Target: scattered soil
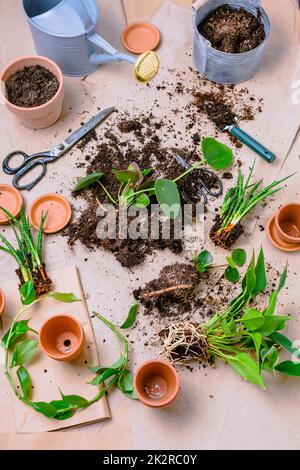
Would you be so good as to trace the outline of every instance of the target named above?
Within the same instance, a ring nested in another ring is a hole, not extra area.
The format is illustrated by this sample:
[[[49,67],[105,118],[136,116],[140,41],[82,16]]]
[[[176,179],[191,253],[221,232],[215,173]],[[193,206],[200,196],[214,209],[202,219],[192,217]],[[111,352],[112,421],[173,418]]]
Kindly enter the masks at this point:
[[[259,9],[257,9],[257,17],[243,8],[235,9],[227,5],[222,5],[212,12],[198,27],[200,34],[210,41],[213,47],[218,50],[227,53],[243,53],[256,48],[264,41],[266,36],[264,27]]]
[[[46,68],[39,65],[24,67],[24,69],[17,72],[8,79],[6,83],[6,88],[8,99],[11,103],[17,106],[28,108],[40,106],[51,100],[57,92],[60,84],[56,76]]]
[[[83,150],[93,141],[97,142],[97,134],[95,130],[96,129],[93,129],[81,140],[77,146],[78,149]]]
[[[52,283],[52,282],[45,272],[45,266],[43,263],[43,272],[37,271],[32,271],[33,275],[33,281],[36,294],[37,298],[42,297],[40,296],[46,295],[51,291]],[[18,269],[16,272],[20,282],[19,288],[23,287],[22,286],[25,282],[22,275],[20,270]]]
[[[194,264],[183,264],[178,263],[164,267],[161,271],[159,278],[151,281],[143,288],[138,289],[133,292],[135,298],[141,302],[150,313],[154,308],[158,310],[160,315],[164,317],[169,317],[179,313],[176,308],[180,302],[179,310],[182,312],[190,310],[190,301],[193,296],[196,287],[199,281],[199,276]]]
[[[221,221],[220,216],[217,216],[216,221],[212,228],[210,232],[210,236],[211,240],[215,243],[215,245],[223,248],[229,250],[232,246],[239,238],[244,232],[244,230],[241,224],[240,223],[235,226],[232,231],[227,232],[223,232],[221,236],[220,234],[219,236],[218,231],[219,230]]]

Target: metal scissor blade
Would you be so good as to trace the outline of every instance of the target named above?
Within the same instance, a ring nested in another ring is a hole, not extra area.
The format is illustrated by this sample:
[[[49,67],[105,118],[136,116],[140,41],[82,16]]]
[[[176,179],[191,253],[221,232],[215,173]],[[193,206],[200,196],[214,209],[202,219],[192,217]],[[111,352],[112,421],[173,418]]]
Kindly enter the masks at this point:
[[[179,163],[183,168],[188,169],[192,166],[184,159],[184,158],[177,154],[176,153],[175,158],[178,164]]]
[[[111,107],[104,110],[100,112],[89,120],[89,121],[68,137],[62,145],[66,146],[64,147],[64,153],[72,147],[77,143],[99,124],[110,114],[114,111],[115,111],[115,107]]]

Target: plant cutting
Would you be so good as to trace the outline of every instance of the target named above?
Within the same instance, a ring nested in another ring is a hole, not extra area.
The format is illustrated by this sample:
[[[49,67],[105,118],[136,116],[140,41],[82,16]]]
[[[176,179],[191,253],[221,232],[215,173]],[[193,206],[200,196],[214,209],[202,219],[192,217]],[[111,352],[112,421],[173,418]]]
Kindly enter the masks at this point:
[[[102,373],[97,367],[97,380],[92,381],[93,385],[98,385],[98,392],[93,398],[89,400],[77,395],[66,395],[60,390],[60,399],[49,402],[36,402],[31,399],[31,379],[26,364],[33,359],[38,347],[38,341],[34,339],[22,339],[29,332],[38,336],[38,332],[31,328],[29,324],[30,320],[21,319],[25,312],[34,305],[48,298],[52,298],[60,302],[71,303],[81,301],[73,293],[50,292],[38,299],[35,293],[33,283],[30,279],[26,284],[21,287],[22,302],[23,306],[13,320],[10,328],[2,339],[1,344],[5,351],[4,372],[11,386],[14,393],[18,399],[38,412],[49,418],[62,421],[70,418],[77,412],[90,406],[100,400],[111,387],[115,384],[127,397],[136,399],[132,383],[133,375],[128,369],[128,357],[129,349],[128,340],[107,320],[96,312],[95,315],[109,327],[124,344],[124,351],[116,365],[108,367],[102,367]],[[138,306],[136,302],[131,308],[127,318],[122,326],[128,328],[134,324]],[[113,378],[105,385],[105,380],[113,376]],[[20,388],[16,384],[17,378]],[[109,372],[113,370],[114,374]]]
[[[217,170],[226,169],[232,165],[233,159],[233,154],[230,148],[214,139],[210,138],[206,138],[202,142],[203,159],[192,166],[173,180],[165,178],[154,178],[152,175],[152,169],[141,170],[137,164],[133,162],[129,165],[127,169],[121,170],[112,169],[112,172],[120,184],[117,198],[110,194],[100,180],[105,175],[102,173],[93,173],[80,180],[74,189],[74,193],[80,191],[96,183],[99,184],[110,202],[117,206],[126,208],[132,205],[139,207],[145,207],[149,206],[151,202],[150,197],[155,196],[163,211],[168,218],[172,219],[176,219],[180,211],[181,203],[180,192],[177,185],[178,181],[185,177],[202,165],[207,164]],[[101,205],[100,201],[97,202]]]
[[[264,254],[261,248],[257,261],[254,253],[242,283],[242,292],[232,300],[227,308],[222,312],[216,312],[209,321],[203,324],[187,321],[172,324],[159,333],[159,340],[163,346],[163,353],[169,361],[175,364],[186,364],[191,361],[195,361],[212,365],[218,359],[229,365],[244,379],[261,388],[265,388],[263,371],[274,373],[278,372],[289,375],[300,376],[300,357],[299,353],[291,341],[279,332],[285,328],[286,323],[291,318],[286,315],[276,315],[276,308],[278,296],[285,284],[287,276],[287,266],[284,270],[279,280],[278,287],[271,294],[267,304],[262,310],[252,306],[251,301],[266,289],[267,283]],[[279,362],[280,352],[282,348],[293,354],[298,358],[297,362],[289,361]]]
[[[243,232],[243,228],[241,223],[244,218],[257,204],[281,190],[283,186],[277,187],[282,183],[291,177],[291,175],[280,180],[275,181],[263,189],[260,189],[263,181],[262,179],[256,183],[251,183],[251,178],[253,174],[255,164],[253,164],[246,181],[242,172],[239,169],[236,186],[229,189],[221,207],[221,216],[217,218],[216,222],[210,232],[210,237],[215,244],[223,248],[228,249],[233,245]]]
[[[216,269],[221,268],[225,268],[225,275],[226,279],[234,284],[238,282],[240,278],[240,274],[238,268],[244,266],[247,260],[247,256],[245,250],[240,248],[233,250],[232,255],[226,257],[227,264],[218,266],[213,265],[213,259],[212,255],[208,250],[204,250],[195,258],[197,270],[201,274],[212,268]]]
[[[17,263],[18,267],[16,271],[20,281],[20,288],[30,281],[32,281],[36,295],[38,298],[49,293],[51,289],[52,282],[47,275],[45,271],[45,266],[43,260],[43,229],[47,214],[43,214],[41,218],[39,228],[35,240],[32,234],[32,228],[28,218],[25,214],[23,207],[20,212],[20,222],[9,212],[3,208],[0,209],[8,218],[16,239],[17,247],[13,247],[11,243],[0,233],[0,250],[8,254],[14,258]]]

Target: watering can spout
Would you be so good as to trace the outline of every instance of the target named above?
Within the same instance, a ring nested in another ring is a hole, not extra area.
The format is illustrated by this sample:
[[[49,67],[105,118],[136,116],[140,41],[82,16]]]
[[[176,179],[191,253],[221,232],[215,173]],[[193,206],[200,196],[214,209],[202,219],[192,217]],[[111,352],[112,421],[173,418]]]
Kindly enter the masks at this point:
[[[132,64],[135,64],[136,60],[134,56],[117,51],[114,47],[98,34],[95,33],[89,36],[89,40],[93,45],[98,47],[105,51],[104,53],[98,53],[94,52],[91,57],[91,63],[96,64],[103,64],[108,62],[117,61],[126,61]]]

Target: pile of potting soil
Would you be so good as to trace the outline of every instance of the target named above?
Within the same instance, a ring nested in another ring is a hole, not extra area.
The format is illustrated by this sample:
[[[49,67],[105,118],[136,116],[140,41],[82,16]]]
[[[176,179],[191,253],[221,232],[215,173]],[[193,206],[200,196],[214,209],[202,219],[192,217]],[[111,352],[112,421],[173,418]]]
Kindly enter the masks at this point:
[[[264,40],[266,35],[259,9],[257,9],[257,17],[243,8],[235,9],[228,5],[222,5],[213,11],[198,27],[200,34],[210,41],[213,48],[226,53],[243,53],[251,50],[259,46]]]
[[[79,144],[82,154],[77,168],[86,168],[86,174],[97,172],[105,173],[101,181],[116,199],[120,185],[110,171],[114,168],[125,169],[133,162],[137,163],[141,169],[152,168],[154,177],[162,176],[173,179],[182,173],[183,169],[175,160],[176,152],[191,164],[199,160],[199,141],[208,136],[205,126],[210,120],[202,104],[209,95],[210,100],[223,103],[240,119],[254,119],[256,113],[262,110],[261,100],[251,95],[246,87],[241,89],[214,84],[199,76],[193,69],[182,71],[169,70],[170,81],[163,80],[159,85],[151,84],[158,91],[158,98],[154,100],[153,107],[157,112],[130,113],[123,111],[114,114],[101,128],[101,141],[96,132],[92,132]],[[169,249],[175,253],[181,253],[183,249],[182,240],[174,240],[172,234],[170,240],[145,240],[141,239],[135,240],[99,240],[95,231],[99,221],[97,214],[98,202],[103,203],[109,202],[100,186],[96,184],[88,190],[83,191],[76,196],[85,198],[87,205],[79,214],[78,218],[65,232],[71,246],[78,240],[90,249],[102,248],[112,253],[124,267],[130,268],[143,262],[146,256],[158,250]],[[197,202],[198,194],[192,174],[179,182],[179,189],[184,189],[188,199]],[[166,95],[171,103],[164,116],[160,111],[160,94]],[[232,173],[225,173],[224,179],[232,179]],[[208,186],[213,187],[215,181],[205,180]],[[185,105],[179,105],[179,100],[185,100]],[[212,137],[219,137],[217,129]],[[172,146],[167,144],[172,136]],[[182,196],[182,203],[189,202]]]
[[[54,74],[46,68],[39,65],[35,65],[33,66],[25,67],[11,76],[6,82],[6,88],[8,99],[14,105],[27,108],[36,107],[45,104],[53,98],[59,89],[59,82]]]

